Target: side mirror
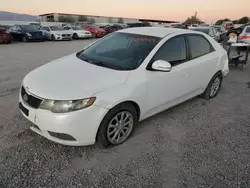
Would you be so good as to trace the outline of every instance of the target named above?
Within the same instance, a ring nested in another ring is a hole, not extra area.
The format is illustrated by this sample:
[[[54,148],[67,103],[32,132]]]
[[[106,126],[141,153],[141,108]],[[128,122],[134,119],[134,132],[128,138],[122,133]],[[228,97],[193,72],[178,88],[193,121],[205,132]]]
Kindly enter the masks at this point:
[[[162,60],[159,60],[155,61],[152,65],[152,69],[154,70],[166,72],[170,72],[172,67],[170,63],[166,61]]]

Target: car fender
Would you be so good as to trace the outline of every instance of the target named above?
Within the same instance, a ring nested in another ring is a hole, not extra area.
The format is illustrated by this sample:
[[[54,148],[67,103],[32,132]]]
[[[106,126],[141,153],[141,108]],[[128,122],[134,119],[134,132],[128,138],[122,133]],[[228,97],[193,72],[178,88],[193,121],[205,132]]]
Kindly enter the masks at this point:
[[[134,81],[134,83],[130,81],[128,81],[122,84],[106,89],[95,94],[96,100],[94,104],[96,106],[103,107],[101,108],[111,109],[117,105],[121,103],[129,101],[134,102],[139,106],[140,110],[140,119],[146,113],[147,103],[147,88],[145,80],[141,79],[140,80]],[[133,79],[127,78],[131,80]]]

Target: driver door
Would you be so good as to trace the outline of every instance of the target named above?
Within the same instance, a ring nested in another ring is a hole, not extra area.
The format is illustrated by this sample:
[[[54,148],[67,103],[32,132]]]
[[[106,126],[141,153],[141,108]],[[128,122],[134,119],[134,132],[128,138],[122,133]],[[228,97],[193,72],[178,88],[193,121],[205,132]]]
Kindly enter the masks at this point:
[[[156,53],[152,59],[149,65],[158,60],[164,60],[170,63],[173,69],[169,72],[151,71],[147,71],[148,93],[148,111],[146,116],[150,116],[162,111],[186,100],[191,98],[193,92],[192,83],[193,81],[190,73],[186,41],[184,35],[178,35],[166,41],[160,48]]]

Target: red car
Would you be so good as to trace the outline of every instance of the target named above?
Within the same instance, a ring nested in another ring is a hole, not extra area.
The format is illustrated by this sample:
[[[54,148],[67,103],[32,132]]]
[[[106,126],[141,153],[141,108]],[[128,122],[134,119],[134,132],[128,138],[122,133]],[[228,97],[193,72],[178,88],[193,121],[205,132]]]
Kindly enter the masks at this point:
[[[103,29],[96,27],[98,26],[92,25],[88,24],[90,25],[85,25],[84,24],[83,29],[88,31],[91,32],[93,38],[97,38],[96,37],[100,38],[104,36],[105,34],[106,36],[106,31]]]
[[[0,26],[0,44],[7,44],[11,43],[11,37],[10,33],[6,31],[6,29]]]

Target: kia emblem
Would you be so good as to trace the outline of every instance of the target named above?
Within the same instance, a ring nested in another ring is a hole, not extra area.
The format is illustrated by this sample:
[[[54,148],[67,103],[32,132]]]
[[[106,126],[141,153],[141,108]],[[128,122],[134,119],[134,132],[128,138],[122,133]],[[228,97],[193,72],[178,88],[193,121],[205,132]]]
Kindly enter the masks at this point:
[[[25,94],[23,96],[24,101],[27,101],[28,100],[28,96],[29,95]]]

